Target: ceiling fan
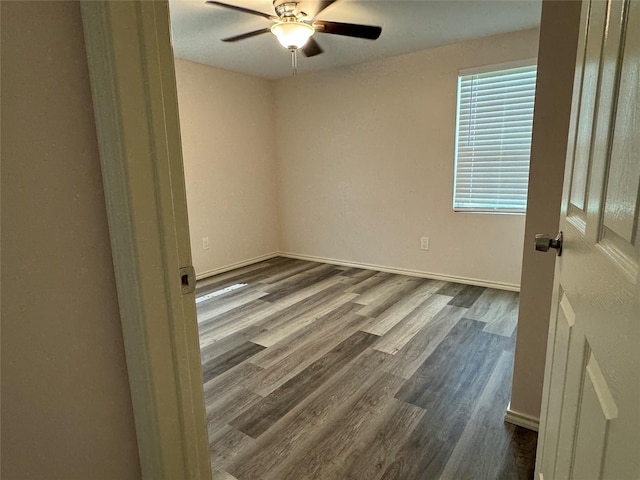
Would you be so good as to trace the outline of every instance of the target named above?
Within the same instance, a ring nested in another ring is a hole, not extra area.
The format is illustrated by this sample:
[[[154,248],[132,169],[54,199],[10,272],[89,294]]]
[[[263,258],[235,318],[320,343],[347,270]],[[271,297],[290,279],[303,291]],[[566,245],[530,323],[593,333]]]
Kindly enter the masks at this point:
[[[307,14],[299,9],[299,2],[284,0],[272,0],[276,15],[269,14],[254,10],[213,0],[207,0],[206,3],[262,17],[274,22],[273,26],[222,39],[225,42],[235,42],[270,32],[276,36],[281,45],[292,52],[292,65],[295,74],[296,66],[296,53],[299,48],[307,58],[320,54],[324,51],[312,36],[316,33],[332,34],[372,40],[378,39],[382,31],[381,27],[375,26],[310,19]],[[321,0],[316,17],[338,0]]]

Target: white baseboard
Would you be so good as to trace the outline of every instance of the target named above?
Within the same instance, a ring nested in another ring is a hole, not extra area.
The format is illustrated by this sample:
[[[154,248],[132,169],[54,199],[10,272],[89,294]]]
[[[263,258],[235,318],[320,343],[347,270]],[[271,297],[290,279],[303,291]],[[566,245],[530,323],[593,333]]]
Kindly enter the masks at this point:
[[[385,272],[404,275],[441,280],[449,282],[460,283],[518,292],[520,291],[520,285],[496,282],[485,280],[454,276],[422,271],[396,268],[379,265],[347,261],[308,255],[303,255],[287,252],[279,252],[279,256],[290,258],[299,259],[350,267],[360,268]]]
[[[539,431],[539,418],[526,414],[512,410],[509,403],[504,419],[505,422],[525,428],[537,432]]]
[[[212,276],[239,268],[256,263],[274,258],[281,255],[279,252],[273,252],[268,254],[263,255],[246,260],[203,272],[196,274],[196,280],[198,281]]]
[[[197,274],[196,279],[199,281],[215,275],[280,256],[290,258],[364,269],[379,271],[397,274],[427,278],[471,285],[476,285],[485,287],[520,292],[520,286],[516,284],[511,284],[471,278],[414,270],[397,268],[380,265],[348,261],[316,256],[296,254],[289,252],[273,252],[270,253],[203,272]]]

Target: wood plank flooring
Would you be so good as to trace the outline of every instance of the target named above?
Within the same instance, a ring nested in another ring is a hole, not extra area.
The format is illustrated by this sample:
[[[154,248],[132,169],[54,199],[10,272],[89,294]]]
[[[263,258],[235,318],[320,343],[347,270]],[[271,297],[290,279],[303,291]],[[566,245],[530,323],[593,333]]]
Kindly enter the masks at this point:
[[[197,285],[197,304],[210,449],[214,480],[357,480],[457,480],[532,479],[537,434],[502,422],[509,399],[518,303],[516,293],[426,279],[283,258],[276,258],[209,278]]]

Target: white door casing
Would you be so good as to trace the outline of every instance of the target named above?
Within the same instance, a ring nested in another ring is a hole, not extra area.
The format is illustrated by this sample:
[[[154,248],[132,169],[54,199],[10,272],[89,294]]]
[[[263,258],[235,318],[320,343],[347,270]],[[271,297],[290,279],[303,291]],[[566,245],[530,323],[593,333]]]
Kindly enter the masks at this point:
[[[191,265],[191,258],[173,57],[167,1],[106,1],[88,0],[82,2],[82,13],[115,273],[140,460],[143,478],[153,480],[211,479],[211,472],[205,414],[194,293],[183,294],[180,268]]]
[[[550,480],[574,479],[579,480],[635,480],[640,478],[640,226],[640,1],[585,0],[583,4],[572,108],[572,114],[560,227],[565,236],[562,256],[557,258],[536,469],[536,478]]]

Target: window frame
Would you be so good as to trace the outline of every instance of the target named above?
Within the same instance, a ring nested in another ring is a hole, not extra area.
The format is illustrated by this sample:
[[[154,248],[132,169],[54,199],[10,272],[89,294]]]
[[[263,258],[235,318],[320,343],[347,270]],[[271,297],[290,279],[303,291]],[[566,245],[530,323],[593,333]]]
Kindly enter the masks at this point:
[[[494,208],[462,207],[456,206],[456,193],[458,182],[458,141],[460,133],[459,129],[460,117],[461,92],[462,78],[466,76],[506,70],[518,68],[536,66],[536,79],[535,86],[537,91],[537,57],[532,57],[515,61],[486,65],[475,67],[460,69],[457,74],[456,103],[455,135],[454,144],[453,178],[452,193],[452,207],[454,212],[459,213],[472,213],[506,215],[526,215],[526,204],[524,209],[502,208],[498,207]]]

